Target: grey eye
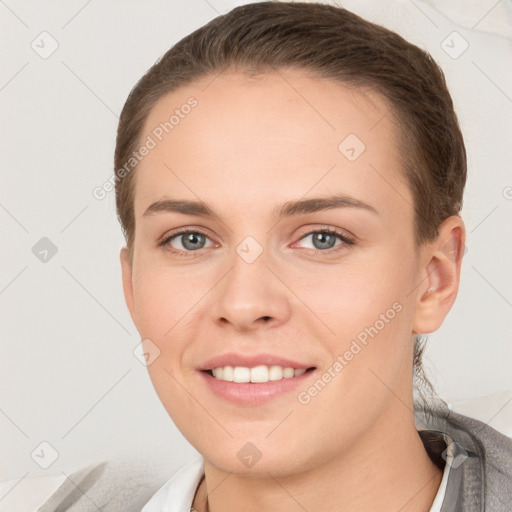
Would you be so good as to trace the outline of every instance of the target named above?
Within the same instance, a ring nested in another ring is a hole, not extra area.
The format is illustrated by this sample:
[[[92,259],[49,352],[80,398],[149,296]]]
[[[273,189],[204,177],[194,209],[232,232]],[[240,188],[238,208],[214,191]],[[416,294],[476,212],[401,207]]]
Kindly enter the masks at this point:
[[[336,244],[336,240],[339,239],[340,241],[340,245],[345,242],[341,236],[341,235],[327,231],[318,231],[307,234],[300,240],[305,240],[311,237],[313,247],[306,247],[319,250],[327,250],[333,248]]]
[[[174,248],[180,250],[193,251],[198,250],[204,248],[206,243],[207,237],[199,232],[188,232],[174,235],[168,243]],[[181,242],[182,247],[176,247],[173,245],[177,240]]]

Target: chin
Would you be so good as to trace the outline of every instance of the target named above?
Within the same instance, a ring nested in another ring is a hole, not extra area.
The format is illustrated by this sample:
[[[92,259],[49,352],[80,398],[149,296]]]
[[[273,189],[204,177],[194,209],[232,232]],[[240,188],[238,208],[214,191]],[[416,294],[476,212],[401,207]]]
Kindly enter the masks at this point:
[[[280,477],[288,475],[295,472],[293,467],[289,462],[283,463],[283,459],[285,459],[287,455],[273,453],[271,457],[266,457],[264,452],[259,460],[252,461],[248,460],[239,460],[238,455],[232,456],[219,456],[219,453],[212,453],[210,458],[208,453],[202,455],[208,463],[223,472],[240,476],[268,478],[269,474],[275,477]]]

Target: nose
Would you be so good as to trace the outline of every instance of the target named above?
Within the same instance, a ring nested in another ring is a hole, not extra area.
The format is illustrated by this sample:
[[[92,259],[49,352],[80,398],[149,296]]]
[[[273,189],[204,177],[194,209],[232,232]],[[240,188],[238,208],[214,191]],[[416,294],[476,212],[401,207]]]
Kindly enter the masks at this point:
[[[276,270],[269,267],[265,251],[253,261],[247,260],[235,252],[231,260],[232,264],[229,271],[214,290],[211,309],[214,321],[230,325],[238,331],[249,331],[266,326],[275,326],[287,321],[290,315],[290,292],[280,279],[276,275]]]

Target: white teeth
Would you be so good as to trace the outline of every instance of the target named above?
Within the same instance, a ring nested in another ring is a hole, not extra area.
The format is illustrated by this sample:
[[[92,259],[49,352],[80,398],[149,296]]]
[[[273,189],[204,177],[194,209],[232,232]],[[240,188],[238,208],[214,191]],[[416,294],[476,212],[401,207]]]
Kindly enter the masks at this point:
[[[251,371],[249,368],[245,367],[235,367],[233,373],[233,382],[242,383],[250,382],[251,378]]]
[[[269,372],[268,367],[264,365],[262,365],[255,367],[251,368],[250,372],[251,376],[250,381],[254,383],[261,383],[268,382],[269,378]]]
[[[222,368],[222,377],[219,377],[223,380],[228,381],[233,381],[234,374],[234,370],[232,366],[226,366]]]
[[[294,369],[290,367],[283,367],[276,365],[270,366],[260,365],[252,368],[246,367],[239,367],[227,366],[214,368],[212,371],[214,377],[221,380],[239,383],[262,383],[300,376],[306,372],[306,369]]]
[[[214,377],[219,378],[217,379],[222,379],[223,377],[223,368],[221,367],[213,369],[213,373]]]
[[[285,378],[289,378],[294,377],[294,369],[289,367],[285,367],[283,371],[283,377]]]
[[[283,379],[283,368],[280,366],[271,366],[269,370],[269,380],[274,381]]]

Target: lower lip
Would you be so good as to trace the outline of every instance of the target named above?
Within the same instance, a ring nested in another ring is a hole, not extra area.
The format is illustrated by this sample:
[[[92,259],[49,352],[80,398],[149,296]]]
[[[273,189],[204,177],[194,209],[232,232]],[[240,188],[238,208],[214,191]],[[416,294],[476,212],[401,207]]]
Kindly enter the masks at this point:
[[[294,390],[316,373],[316,369],[308,371],[297,377],[285,378],[275,381],[271,381],[264,383],[238,383],[226,381],[218,379],[203,371],[199,372],[202,378],[208,387],[214,394],[235,404],[240,405],[259,405],[267,402],[278,396],[283,395]]]

